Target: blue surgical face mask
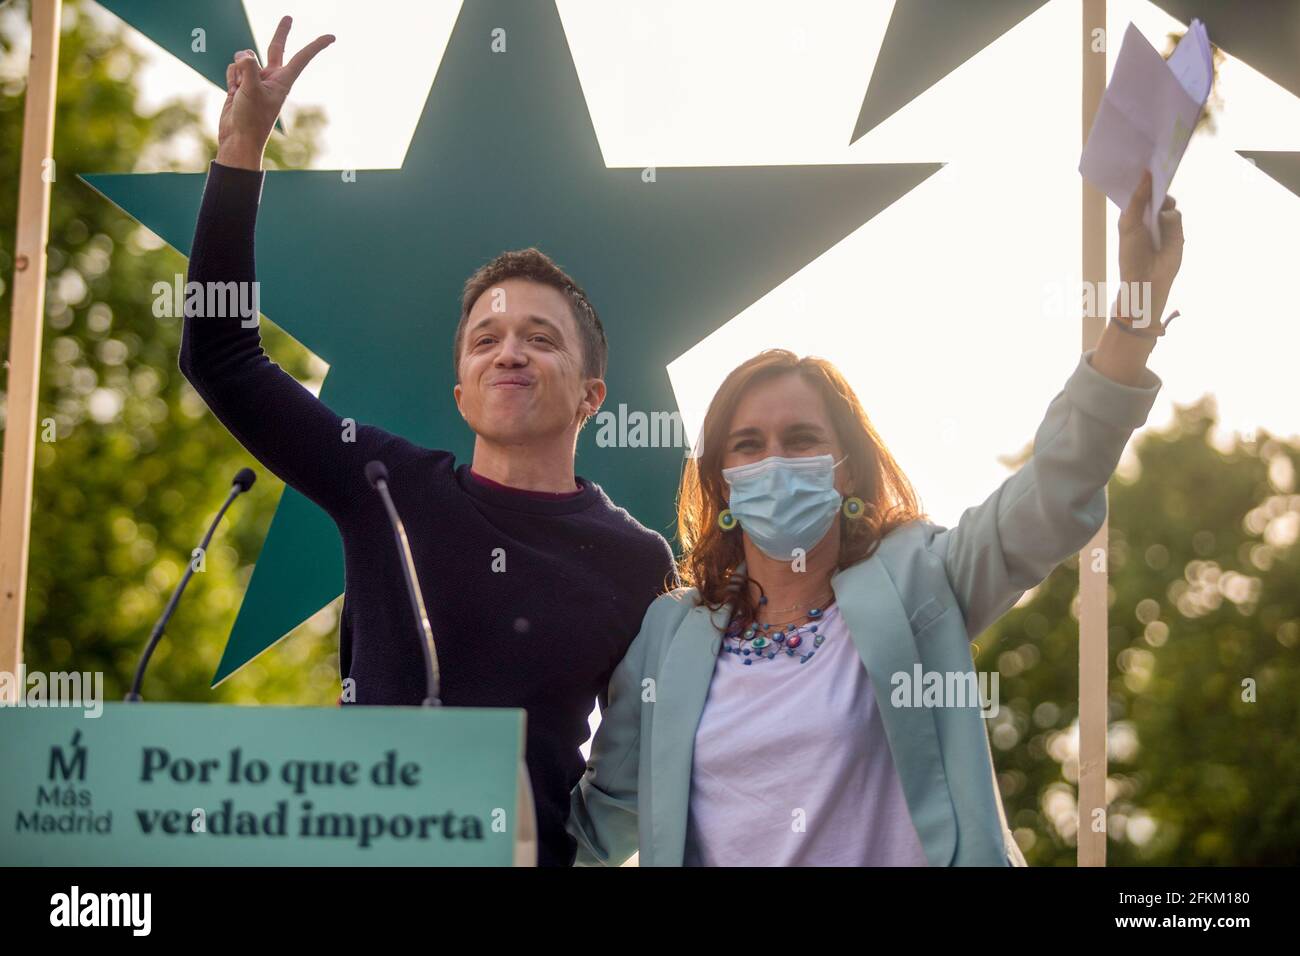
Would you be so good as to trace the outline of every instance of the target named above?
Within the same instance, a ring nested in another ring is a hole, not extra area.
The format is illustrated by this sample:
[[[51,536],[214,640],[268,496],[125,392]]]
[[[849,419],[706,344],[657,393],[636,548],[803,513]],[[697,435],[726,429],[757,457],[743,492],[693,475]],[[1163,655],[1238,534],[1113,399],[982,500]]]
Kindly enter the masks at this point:
[[[848,457],[836,462],[830,454],[817,456],[789,458],[773,456],[748,464],[722,470],[722,476],[730,487],[729,509],[744,531],[763,553],[776,560],[791,561],[797,548],[807,554],[829,531],[841,506],[842,496],[834,487],[834,469]]]

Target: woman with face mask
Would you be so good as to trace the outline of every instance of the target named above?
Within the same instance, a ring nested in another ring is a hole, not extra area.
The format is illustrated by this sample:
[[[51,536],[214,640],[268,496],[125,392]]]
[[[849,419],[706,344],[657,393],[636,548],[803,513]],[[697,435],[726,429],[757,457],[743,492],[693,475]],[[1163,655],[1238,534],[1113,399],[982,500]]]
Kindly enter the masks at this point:
[[[614,674],[586,774],[573,793],[569,830],[578,842],[577,863],[619,865],[639,849],[641,865],[1024,865],[997,791],[970,642],[1092,537],[1105,519],[1105,487],[1133,430],[1143,425],[1162,383],[1145,361],[1165,325],[1116,312],[1096,348],[1083,354],[1036,431],[1032,458],[952,528],[937,526],[921,512],[913,489],[877,434],[849,384],[829,361],[766,350],[729,373],[709,406],[695,457],[684,472],[679,501],[680,573],[685,585],[651,604],[636,640]],[[1171,198],[1161,211],[1162,250],[1155,252],[1141,219],[1144,185],[1120,221],[1121,273],[1125,281],[1151,281],[1150,312],[1160,316],[1181,258],[1182,223]]]

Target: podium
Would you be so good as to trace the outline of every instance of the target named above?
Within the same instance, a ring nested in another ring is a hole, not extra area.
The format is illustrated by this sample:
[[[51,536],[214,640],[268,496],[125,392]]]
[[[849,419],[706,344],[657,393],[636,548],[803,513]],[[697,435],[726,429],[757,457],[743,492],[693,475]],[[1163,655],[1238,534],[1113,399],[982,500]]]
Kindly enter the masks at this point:
[[[345,707],[339,708],[257,707],[176,703],[108,703],[97,717],[79,707],[0,706],[0,865],[36,866],[423,865],[478,866],[536,865],[536,813],[525,763],[525,711],[502,708]]]

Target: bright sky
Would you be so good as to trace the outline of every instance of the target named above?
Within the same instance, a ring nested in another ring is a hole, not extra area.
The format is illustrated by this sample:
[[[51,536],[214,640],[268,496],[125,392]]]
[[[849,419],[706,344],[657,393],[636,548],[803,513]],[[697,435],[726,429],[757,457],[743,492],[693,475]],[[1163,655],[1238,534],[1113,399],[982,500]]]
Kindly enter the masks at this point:
[[[848,144],[893,3],[819,0],[794,6],[772,0],[623,2],[559,0],[561,15],[608,166],[944,161],[944,169],[675,361],[668,369],[689,428],[698,424],[714,389],[736,359],[772,345],[827,356],[839,363],[935,520],[948,525],[995,489],[1009,472],[997,459],[1022,449],[1078,359],[1079,317],[1061,304],[1076,302],[1079,274],[1080,42],[1076,0],[1054,0],[854,145]],[[1148,424],[1163,427],[1176,404],[1214,392],[1225,429],[1298,435],[1300,199],[1235,154],[1236,149],[1300,149],[1300,100],[1234,58],[1220,68],[1217,133],[1196,135],[1173,183],[1188,235],[1184,264],[1169,305],[1182,313],[1150,361],[1165,383]],[[324,106],[330,119],[318,168],[399,167],[459,9],[457,0],[413,4],[390,0],[244,0],[263,56],[281,14],[294,15],[289,54],[322,32],[339,37],[300,79],[289,104]],[[151,103],[178,94],[207,96],[206,116],[213,134],[223,93],[137,35],[156,54],[140,81]],[[1145,0],[1113,0],[1108,9],[1111,60],[1131,19],[1159,51],[1178,23]],[[1112,206],[1109,245],[1113,264],[1116,211]]]

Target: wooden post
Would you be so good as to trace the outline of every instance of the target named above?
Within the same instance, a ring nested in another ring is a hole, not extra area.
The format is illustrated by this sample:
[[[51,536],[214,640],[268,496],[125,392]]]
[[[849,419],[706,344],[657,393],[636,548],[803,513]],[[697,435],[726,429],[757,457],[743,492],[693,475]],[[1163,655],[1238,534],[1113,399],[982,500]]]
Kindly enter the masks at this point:
[[[54,177],[52,147],[62,0],[31,0],[31,50],[24,112],[14,264],[12,309],[7,382],[7,415],[3,449],[3,473],[0,479],[0,670],[17,675],[21,666],[28,551],[32,505],[33,473],[49,223],[50,183]],[[20,693],[17,680],[7,683]]]
[[[1108,518],[1079,555],[1080,594],[1079,639],[1079,765],[1077,862],[1080,867],[1106,865],[1106,802],[1108,694]],[[1082,144],[1086,140],[1106,87],[1106,0],[1082,0]],[[1082,280],[1096,290],[1103,290],[1106,277],[1106,196],[1082,179]],[[1082,347],[1085,351],[1096,346],[1104,329],[1109,301],[1099,294],[1091,300],[1100,303],[1101,316],[1090,316],[1085,312],[1082,321]]]

